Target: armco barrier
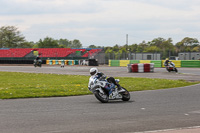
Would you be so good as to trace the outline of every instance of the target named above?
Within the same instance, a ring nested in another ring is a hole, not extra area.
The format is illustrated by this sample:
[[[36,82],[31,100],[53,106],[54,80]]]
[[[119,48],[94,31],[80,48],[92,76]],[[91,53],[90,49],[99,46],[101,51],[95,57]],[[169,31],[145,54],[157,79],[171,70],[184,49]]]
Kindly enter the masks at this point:
[[[130,60],[120,60],[120,66],[127,66],[127,64],[130,64]]]
[[[150,64],[151,63],[154,63],[154,67],[162,67],[162,61],[160,60],[151,60]]]
[[[46,64],[49,64],[49,60],[46,60]]]
[[[49,60],[49,65],[52,65],[53,64],[52,60]]]
[[[171,60],[175,65],[177,67],[181,67],[181,60]]]
[[[59,65],[63,64],[68,65],[78,65],[79,63],[79,61],[77,60],[66,60],[62,59],[64,60],[46,60],[46,64],[51,65]]]
[[[68,60],[68,64],[66,65],[74,65],[74,61],[72,60]]]
[[[58,64],[60,65],[61,64],[61,60],[58,60]]]
[[[181,67],[188,67],[195,68],[200,67],[200,60],[182,60],[181,63]]]
[[[109,66],[124,66],[130,64],[142,63],[146,63],[151,62],[149,63],[154,63],[154,67],[165,67],[164,64],[165,60],[120,60],[122,61],[118,60],[109,60]],[[187,67],[200,68],[200,60],[171,60],[175,65],[177,67]]]
[[[55,60],[52,60],[52,64],[55,65]]]
[[[79,60],[74,60],[74,65],[79,65]]]
[[[59,60],[59,65],[62,65],[60,64],[65,65],[65,60]]]
[[[181,67],[181,60],[169,60],[172,61],[175,65],[177,67]],[[162,67],[166,67],[164,65],[165,60],[162,60]]]
[[[68,60],[65,60],[65,65],[68,65]]]
[[[55,60],[55,64],[58,65],[59,64],[58,60]]]
[[[150,63],[150,60],[140,60],[140,63]]]
[[[130,64],[140,63],[140,61],[138,60],[130,60]]]
[[[109,61],[110,65],[111,66],[120,66],[120,60],[111,60]]]
[[[166,67],[164,65],[165,60],[162,60],[162,64],[161,62],[162,67]]]

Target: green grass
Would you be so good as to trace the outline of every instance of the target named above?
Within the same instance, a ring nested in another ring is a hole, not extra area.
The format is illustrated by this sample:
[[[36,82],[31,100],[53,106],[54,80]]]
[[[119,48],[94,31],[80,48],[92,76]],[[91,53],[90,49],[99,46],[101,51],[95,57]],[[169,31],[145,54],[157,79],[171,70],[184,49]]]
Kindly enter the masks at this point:
[[[45,97],[56,97],[63,96],[84,95],[91,94],[87,87],[89,78],[89,76],[70,75],[48,74],[25,73],[15,72],[0,72],[0,99],[28,98]],[[200,83],[200,82],[189,82],[182,80],[173,80],[159,79],[137,78],[119,77],[115,77],[119,79],[120,79],[120,85],[124,87],[130,91],[154,90],[158,89],[162,89],[178,87],[191,85],[195,84]]]

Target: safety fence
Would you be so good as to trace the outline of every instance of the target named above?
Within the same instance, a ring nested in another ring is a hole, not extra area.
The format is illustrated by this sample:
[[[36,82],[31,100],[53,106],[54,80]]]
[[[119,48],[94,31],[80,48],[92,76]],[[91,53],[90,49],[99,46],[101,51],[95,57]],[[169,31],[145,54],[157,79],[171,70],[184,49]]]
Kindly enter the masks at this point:
[[[165,67],[164,64],[165,60],[109,60],[109,66],[114,66],[127,67],[128,64],[143,63],[154,63],[154,67]],[[187,67],[196,68],[200,68],[200,60],[171,60],[175,65],[177,67]]]

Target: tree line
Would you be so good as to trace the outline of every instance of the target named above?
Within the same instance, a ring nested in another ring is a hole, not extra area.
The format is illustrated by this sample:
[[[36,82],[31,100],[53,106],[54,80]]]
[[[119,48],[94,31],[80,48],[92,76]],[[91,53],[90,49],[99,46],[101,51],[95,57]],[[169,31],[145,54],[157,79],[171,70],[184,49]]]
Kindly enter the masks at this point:
[[[39,41],[37,42],[30,42],[26,40],[25,39],[25,38],[18,29],[17,27],[13,26],[4,26],[0,27],[0,48],[82,48],[82,45],[80,41],[76,39],[73,40],[63,39],[62,38],[58,40],[51,38],[53,37],[48,37],[48,36],[43,39],[39,39]]]
[[[107,53],[134,53],[149,52],[153,53],[157,52],[157,53],[161,52],[164,56],[168,54],[169,50],[171,53],[188,52],[200,52],[200,48],[199,41],[195,38],[186,37],[181,40],[181,41],[175,44],[171,43],[174,41],[170,38],[166,39],[159,37],[152,40],[153,41],[146,42],[144,41],[138,44],[133,44],[129,45],[125,44],[126,45],[121,46],[117,44],[116,45],[112,47],[108,47],[92,45],[88,46],[88,48],[103,48],[106,54]],[[4,26],[0,27],[0,48],[81,48],[83,47],[81,43],[78,39],[71,40],[65,39],[60,38],[62,39],[57,40],[50,37],[46,37],[43,39],[41,39],[37,42],[28,42],[18,29],[17,27],[13,26]]]
[[[179,42],[178,41],[175,45],[171,42],[174,41],[170,38],[166,39],[159,37],[152,40],[153,41],[146,42],[144,41],[138,44],[126,45],[122,46],[116,45],[113,47],[106,47],[105,51],[107,51],[104,53],[114,53],[115,55],[125,53],[161,53],[162,55],[163,60],[171,55],[177,56],[179,52],[200,52],[200,48],[199,41],[195,38],[186,37]]]

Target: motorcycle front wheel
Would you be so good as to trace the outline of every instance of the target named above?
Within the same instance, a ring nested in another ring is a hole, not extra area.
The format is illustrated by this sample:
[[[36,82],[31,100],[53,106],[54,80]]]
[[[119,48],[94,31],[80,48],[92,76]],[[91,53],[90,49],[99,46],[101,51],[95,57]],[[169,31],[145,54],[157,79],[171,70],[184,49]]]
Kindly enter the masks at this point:
[[[121,94],[122,96],[122,100],[125,101],[129,101],[130,99],[130,93],[124,88],[122,88],[126,91]]]
[[[177,68],[175,68],[175,72],[178,72]]]
[[[101,102],[103,103],[107,103],[109,99],[107,95],[108,94],[103,94],[99,91],[98,90],[94,92],[95,97]]]

